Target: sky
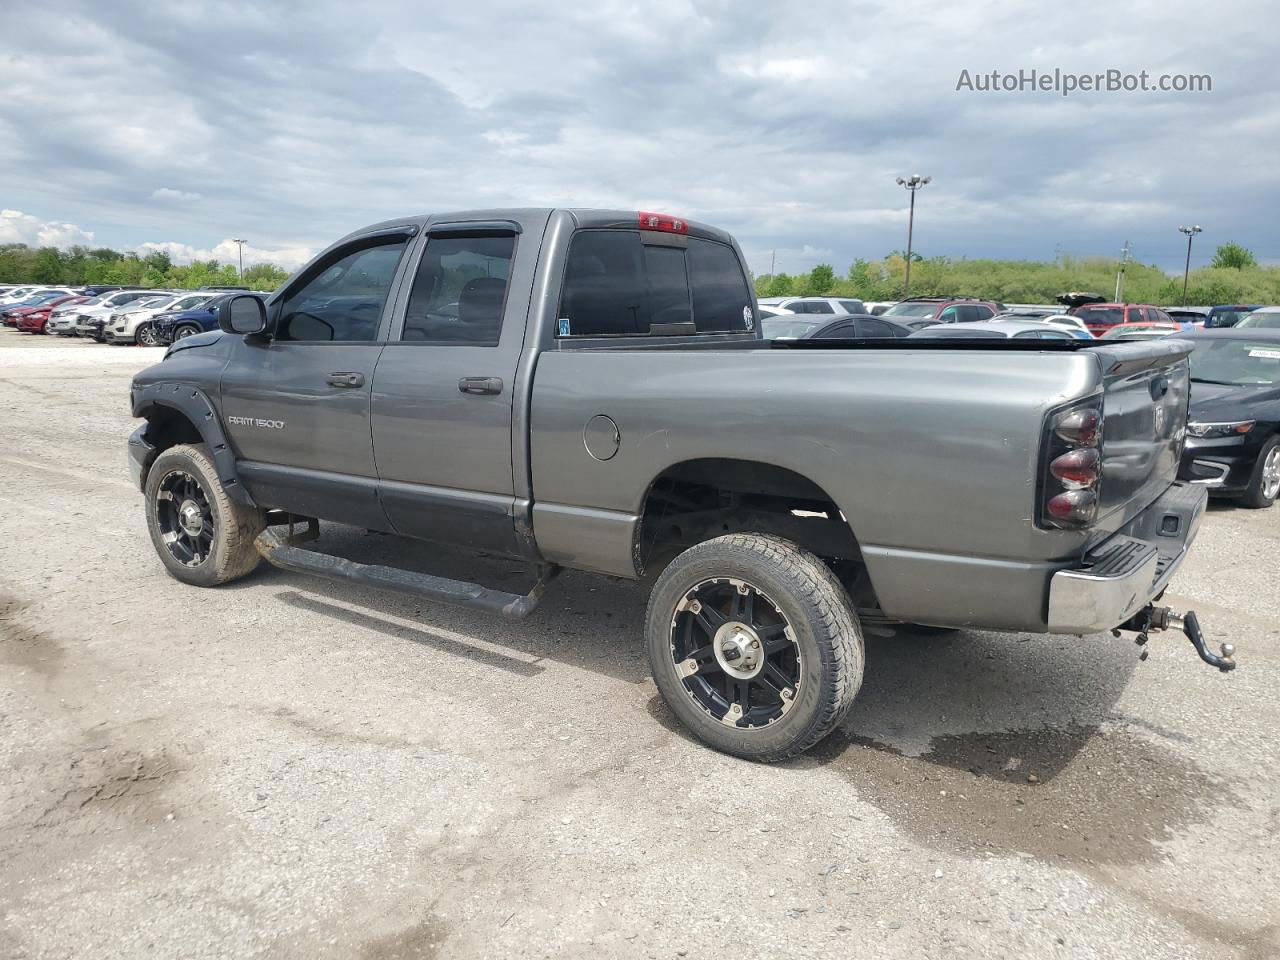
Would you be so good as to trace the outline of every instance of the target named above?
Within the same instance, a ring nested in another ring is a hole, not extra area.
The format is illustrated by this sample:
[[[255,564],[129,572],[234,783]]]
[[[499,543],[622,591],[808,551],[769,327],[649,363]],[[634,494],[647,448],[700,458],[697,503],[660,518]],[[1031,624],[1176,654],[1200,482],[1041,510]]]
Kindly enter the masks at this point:
[[[597,0],[591,4],[311,2],[304,5],[186,0],[178,4],[52,1],[3,5],[0,26],[0,241],[167,251],[177,262],[236,255],[232,237],[245,238],[245,265],[265,259],[290,269],[353,228],[398,215],[508,205],[590,206],[667,212],[727,228],[738,238],[755,273],[803,271],[827,261],[842,275],[854,257],[874,259],[906,246],[907,194],[894,180],[916,173],[933,177],[917,198],[914,249],[925,256],[1051,259],[1058,254],[1116,256],[1127,239],[1138,261],[1180,272],[1186,248],[1178,224],[1200,224],[1191,263],[1206,264],[1218,242],[1241,242],[1265,262],[1280,262],[1280,79],[1273,52],[1280,7],[1262,2],[1013,3],[1004,0],[768,3]],[[1203,92],[957,91],[961,77],[1055,69],[1073,73],[1208,74],[1213,90]]]

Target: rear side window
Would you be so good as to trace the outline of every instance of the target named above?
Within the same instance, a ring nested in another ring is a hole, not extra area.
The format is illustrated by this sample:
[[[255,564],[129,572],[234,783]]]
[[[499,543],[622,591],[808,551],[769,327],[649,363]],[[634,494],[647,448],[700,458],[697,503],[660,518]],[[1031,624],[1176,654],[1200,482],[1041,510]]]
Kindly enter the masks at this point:
[[[750,292],[732,247],[698,238],[687,238],[687,247],[644,243],[640,231],[590,230],[578,232],[571,241],[559,314],[559,336],[649,336],[653,325],[686,324],[692,321],[699,332],[728,332],[752,330]]]
[[[414,280],[401,337],[401,341],[494,347],[498,344],[515,241],[514,233],[475,233],[459,235],[434,235],[429,237]]]
[[[849,313],[856,314],[865,313],[865,306],[862,301],[854,300],[840,300],[839,303],[842,309]]]
[[[891,338],[895,336],[895,330],[887,323],[881,320],[863,319],[858,321],[862,336],[872,338]]]

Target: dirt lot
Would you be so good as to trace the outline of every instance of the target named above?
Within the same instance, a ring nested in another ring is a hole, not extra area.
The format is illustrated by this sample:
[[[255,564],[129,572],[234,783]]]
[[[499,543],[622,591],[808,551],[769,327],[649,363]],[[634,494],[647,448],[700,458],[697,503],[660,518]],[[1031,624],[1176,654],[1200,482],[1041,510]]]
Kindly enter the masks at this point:
[[[754,766],[700,748],[674,726],[649,680],[638,637],[645,596],[637,585],[570,573],[525,625],[265,569],[233,587],[203,592],[168,579],[153,554],[125,467],[128,378],[155,353],[0,333],[0,763],[0,957],[708,957],[910,957],[1267,958],[1280,956],[1280,589],[1277,585],[1280,512],[1214,507],[1170,600],[1198,610],[1212,638],[1237,643],[1241,669],[1226,677],[1201,664],[1181,636],[1157,636],[1145,664],[1130,641],[968,633],[871,641],[864,690],[845,729],[807,757],[777,767]],[[374,557],[507,587],[524,581],[515,567],[331,526],[321,544],[359,559]]]

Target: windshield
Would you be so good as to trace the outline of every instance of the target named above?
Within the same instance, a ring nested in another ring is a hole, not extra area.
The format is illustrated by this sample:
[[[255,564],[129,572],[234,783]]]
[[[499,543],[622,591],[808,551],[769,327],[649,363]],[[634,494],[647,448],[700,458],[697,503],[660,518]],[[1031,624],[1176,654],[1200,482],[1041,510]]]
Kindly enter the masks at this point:
[[[765,339],[798,338],[817,327],[820,321],[807,320],[788,317],[778,317],[776,318],[764,318],[761,322],[761,329],[762,335]]]
[[[210,299],[208,296],[200,295],[198,296],[189,296],[180,298],[169,305],[169,309],[176,311],[191,309]]]
[[[1272,385],[1280,381],[1280,342],[1260,340],[1256,341],[1232,339],[1197,342],[1191,357],[1191,381],[1196,382],[1237,385]]]
[[[904,302],[895,305],[884,312],[883,316],[894,317],[921,317],[932,316],[936,310],[938,304],[931,302]]]
[[[1280,329],[1280,312],[1253,312],[1243,316],[1241,320],[1236,324],[1236,329]]]

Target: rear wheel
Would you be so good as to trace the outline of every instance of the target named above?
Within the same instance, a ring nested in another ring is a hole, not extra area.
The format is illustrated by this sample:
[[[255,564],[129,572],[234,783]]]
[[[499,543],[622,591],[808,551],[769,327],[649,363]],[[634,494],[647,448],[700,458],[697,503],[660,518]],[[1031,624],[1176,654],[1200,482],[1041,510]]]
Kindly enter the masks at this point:
[[[656,582],[646,614],[646,645],[655,681],[668,706],[694,735],[715,748],[751,760],[770,762],[792,757],[814,745],[835,728],[847,712],[859,688],[863,670],[863,639],[844,587],[820,558],[779,537],[756,534],[732,534],[699,544],[676,557]]]
[[[186,338],[200,332],[199,327],[191,324],[183,324],[176,327],[174,331],[173,338],[175,342]]]
[[[148,474],[145,488],[147,524],[153,544],[166,569],[174,578],[197,586],[213,586],[243,577],[254,570],[261,561],[253,542],[265,527],[265,514],[260,510],[243,507],[230,499],[223,488],[208,449],[204,444],[174,446],[159,454]]]
[[[1267,441],[1263,446],[1256,461],[1250,483],[1240,500],[1243,505],[1253,508],[1263,508],[1271,506],[1280,494],[1280,436],[1276,436]]]

